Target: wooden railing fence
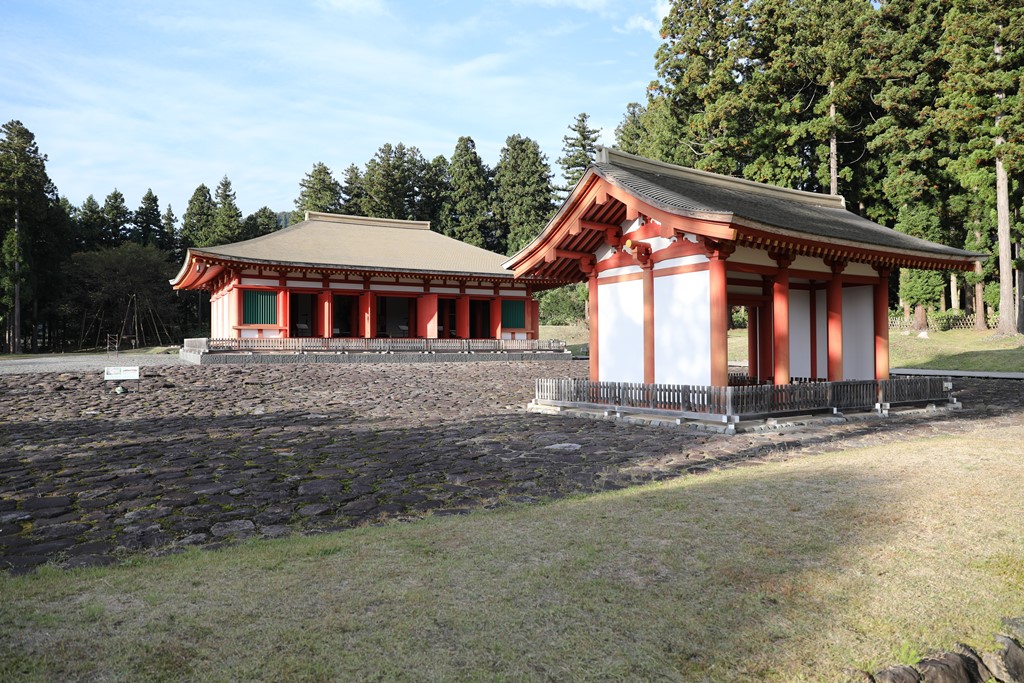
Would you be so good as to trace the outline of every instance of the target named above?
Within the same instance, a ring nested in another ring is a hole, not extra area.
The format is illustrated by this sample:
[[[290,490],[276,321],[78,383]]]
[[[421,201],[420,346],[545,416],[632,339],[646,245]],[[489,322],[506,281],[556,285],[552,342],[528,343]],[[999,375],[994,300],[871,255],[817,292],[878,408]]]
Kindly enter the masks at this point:
[[[909,377],[881,381],[801,382],[783,385],[764,385],[716,387],[712,386],[602,382],[570,378],[536,380],[535,402],[539,404],[668,412],[726,421],[796,413],[888,408],[891,404],[951,400],[952,383],[949,377]]]
[[[435,339],[409,338],[326,338],[304,337],[300,338],[272,338],[186,339],[184,345],[185,350],[197,352],[271,352],[297,353],[324,352],[349,353],[452,353],[565,352],[565,342],[558,340]]]

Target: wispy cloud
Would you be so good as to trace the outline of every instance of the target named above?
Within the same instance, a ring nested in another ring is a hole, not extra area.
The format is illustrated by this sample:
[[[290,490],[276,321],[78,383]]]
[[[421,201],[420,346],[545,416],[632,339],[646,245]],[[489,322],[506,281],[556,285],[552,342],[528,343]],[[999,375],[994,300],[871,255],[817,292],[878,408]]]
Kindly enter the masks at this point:
[[[662,22],[670,10],[670,4],[669,0],[657,0],[648,13],[631,15],[626,21],[621,30],[624,32],[630,32],[639,31],[647,33],[656,39],[660,40]]]
[[[383,0],[315,0],[315,4],[323,9],[335,10],[350,14],[373,15],[383,15],[388,13],[388,8]]]

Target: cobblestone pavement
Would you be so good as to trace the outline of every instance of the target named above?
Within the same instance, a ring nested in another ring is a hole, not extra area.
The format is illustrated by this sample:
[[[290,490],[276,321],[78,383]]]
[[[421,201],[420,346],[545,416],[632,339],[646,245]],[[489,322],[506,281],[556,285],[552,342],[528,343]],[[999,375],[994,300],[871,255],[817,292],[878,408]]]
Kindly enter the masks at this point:
[[[535,378],[559,374],[586,375],[586,363],[493,362],[413,365],[145,366],[139,391],[117,394],[97,370],[0,376],[0,567],[23,573],[46,561],[76,567],[110,563],[135,552],[167,552],[190,546],[216,546],[242,538],[344,528],[392,517],[464,513],[474,508],[611,489],[722,467],[748,465],[854,445],[867,445],[927,434],[965,432],[991,421],[1019,421],[1023,412],[1020,381],[959,380],[966,411],[926,418],[879,419],[779,433],[722,436],[689,429],[647,427],[525,413]]]

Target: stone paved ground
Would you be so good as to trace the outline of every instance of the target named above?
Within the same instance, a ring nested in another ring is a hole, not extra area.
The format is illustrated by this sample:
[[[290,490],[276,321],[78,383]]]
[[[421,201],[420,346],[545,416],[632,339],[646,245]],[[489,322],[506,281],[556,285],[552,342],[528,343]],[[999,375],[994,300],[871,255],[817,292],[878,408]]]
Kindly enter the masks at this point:
[[[0,566],[21,573],[49,560],[69,567],[110,563],[137,551],[166,552],[193,545],[214,546],[255,535],[271,537],[429,514],[460,514],[477,507],[554,498],[570,494],[611,489],[724,466],[740,466],[854,445],[868,445],[933,433],[965,432],[990,422],[1019,421],[1024,410],[1021,382],[992,380],[958,381],[967,410],[934,418],[874,420],[789,432],[726,437],[687,429],[657,428],[525,413],[534,378],[566,373],[583,377],[587,363],[495,363],[413,364],[409,365],[171,366],[144,368],[140,390],[118,395],[94,370],[0,376]]]

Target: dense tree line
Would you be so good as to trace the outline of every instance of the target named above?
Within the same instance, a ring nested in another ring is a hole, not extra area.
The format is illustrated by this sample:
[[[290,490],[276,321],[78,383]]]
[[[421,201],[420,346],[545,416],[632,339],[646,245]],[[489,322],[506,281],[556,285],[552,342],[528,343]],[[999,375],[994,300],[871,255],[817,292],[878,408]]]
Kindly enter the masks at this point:
[[[884,0],[674,0],[662,27],[663,43],[656,53],[657,80],[651,84],[645,103],[630,103],[616,133],[617,145],[625,151],[684,165],[810,191],[844,194],[850,209],[908,234],[992,255],[983,272],[959,278],[928,271],[903,270],[899,282],[900,298],[907,307],[977,306],[984,300],[1000,312],[1000,331],[1021,329],[1016,313],[1021,286],[1014,296],[1014,266],[1020,267],[1022,183],[1013,180],[1024,168],[1024,119],[1020,85],[1024,61],[1024,6],[1015,0]]]
[[[555,208],[558,196],[550,166],[536,141],[520,135],[509,136],[496,165],[490,168],[478,154],[472,137],[459,138],[450,160],[441,155],[427,161],[415,146],[384,144],[364,166],[348,165],[339,182],[326,164],[318,162],[300,182],[294,212],[276,212],[265,206],[243,218],[230,180],[225,175],[213,190],[204,183],[195,188],[180,221],[169,203],[163,210],[156,194],[148,189],[135,210],[115,187],[101,203],[91,194],[77,207],[61,197],[46,173],[46,156],[39,151],[33,134],[17,120],[3,126],[0,148],[0,315],[3,351],[102,348],[111,334],[140,345],[174,343],[187,336],[206,335],[208,296],[199,292],[173,292],[168,285],[190,247],[206,247],[259,237],[302,219],[306,210],[429,221],[433,230],[500,253],[515,253],[538,235]],[[581,318],[583,301],[559,291],[542,308]],[[567,137],[567,151],[580,174],[590,160],[573,153]],[[592,155],[593,138],[583,140]]]

